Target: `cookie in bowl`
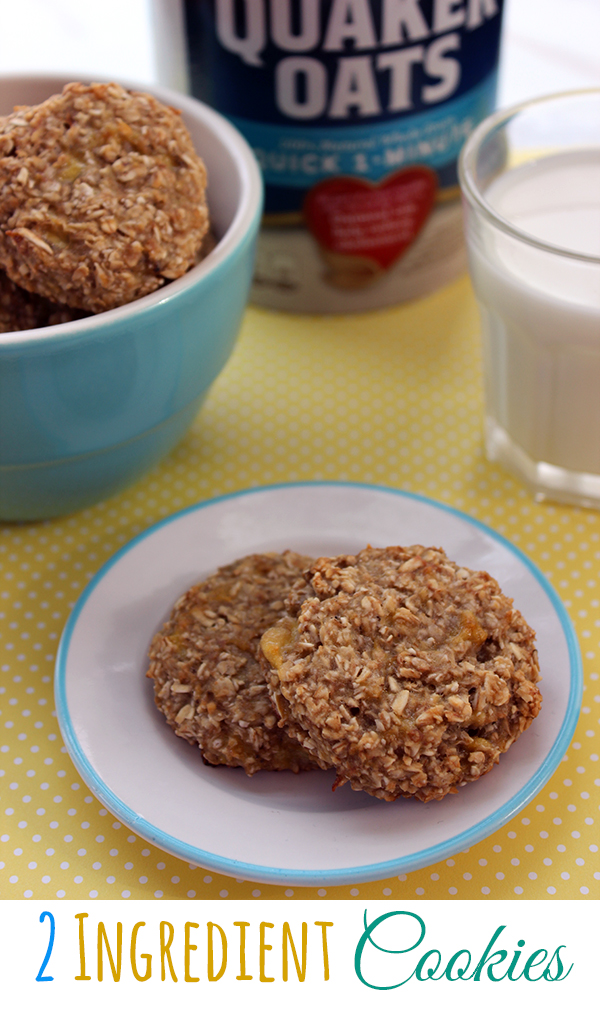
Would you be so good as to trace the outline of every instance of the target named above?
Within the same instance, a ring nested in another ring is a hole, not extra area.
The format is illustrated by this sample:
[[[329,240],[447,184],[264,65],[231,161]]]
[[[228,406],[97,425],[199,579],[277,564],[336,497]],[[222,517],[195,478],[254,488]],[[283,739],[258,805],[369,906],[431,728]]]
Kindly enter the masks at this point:
[[[130,302],[181,276],[193,265],[209,226],[206,198],[207,170],[178,111],[144,92],[128,90],[115,83],[73,83],[36,106],[20,106],[0,124],[0,262],[15,283],[54,302],[98,313]]]
[[[239,330],[251,281],[263,190],[260,171],[248,144],[227,119],[190,97],[157,88],[150,94],[134,84],[74,84],[57,75],[0,77],[0,262],[12,284],[0,336],[0,521],[29,521],[66,515],[105,499],[132,483],[171,451],[190,427],[211,386],[231,354]],[[55,306],[45,321],[48,304]]]
[[[14,283],[0,267],[0,333],[23,331],[65,323],[85,317],[87,312],[75,309],[62,304],[56,304],[36,294],[23,289]]]

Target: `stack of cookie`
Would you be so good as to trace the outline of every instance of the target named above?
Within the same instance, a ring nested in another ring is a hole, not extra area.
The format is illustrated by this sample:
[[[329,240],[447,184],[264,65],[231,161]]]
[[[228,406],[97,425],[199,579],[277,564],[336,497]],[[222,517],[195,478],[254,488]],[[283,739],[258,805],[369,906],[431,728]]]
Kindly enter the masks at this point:
[[[10,116],[0,118],[0,331],[12,331],[41,327],[112,309],[152,292],[168,281],[179,277],[195,264],[209,231],[205,167],[178,112],[144,93],[128,91],[116,84],[71,84],[38,106],[16,108]]]
[[[534,719],[541,708],[535,634],[489,574],[456,566],[441,549],[412,546],[364,550],[357,555],[313,560],[291,552],[249,556],[222,569],[179,599],[167,624],[152,640],[148,676],[154,681],[155,701],[176,733],[200,748],[206,763],[243,767],[249,775],[261,770],[336,769],[335,787],[344,784],[389,801],[408,795],[424,801],[438,799],[486,773]]]

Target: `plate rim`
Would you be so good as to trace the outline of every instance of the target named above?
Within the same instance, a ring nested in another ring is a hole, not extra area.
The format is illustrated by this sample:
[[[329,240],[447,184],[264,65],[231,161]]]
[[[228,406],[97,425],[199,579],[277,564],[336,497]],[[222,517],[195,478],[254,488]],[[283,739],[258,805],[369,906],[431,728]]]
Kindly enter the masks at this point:
[[[492,528],[462,510],[427,496],[379,484],[325,479],[272,483],[218,495],[179,510],[149,526],[118,549],[98,570],[79,596],[65,624],[58,647],[54,679],[57,720],[68,752],[78,771],[92,792],[115,816],[145,839],[175,857],[225,875],[278,885],[315,886],[325,884],[332,886],[375,881],[401,873],[408,873],[436,863],[488,837],[516,816],[546,784],[558,767],[575,731],[583,695],[583,664],[575,630],[563,603],[554,587],[530,558],[508,539]],[[402,857],[377,863],[321,870],[270,867],[236,860],[200,849],[175,837],[138,815],[105,784],[82,750],[70,716],[66,694],[66,665],[71,640],[80,616],[89,598],[109,571],[133,548],[170,523],[206,507],[256,493],[307,487],[336,487],[377,491],[429,505],[470,524],[510,551],[527,569],[546,593],[558,618],[566,641],[570,675],[568,702],[560,728],[552,746],[535,772],[519,790],[496,810],[469,828],[433,845]]]

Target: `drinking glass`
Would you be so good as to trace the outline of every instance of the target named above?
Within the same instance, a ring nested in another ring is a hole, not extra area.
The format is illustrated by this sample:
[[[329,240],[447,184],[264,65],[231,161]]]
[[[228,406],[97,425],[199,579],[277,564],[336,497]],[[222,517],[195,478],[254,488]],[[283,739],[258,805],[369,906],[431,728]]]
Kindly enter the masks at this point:
[[[479,125],[466,142],[459,165],[470,272],[481,315],[485,396],[485,454],[521,477],[534,490],[536,497],[600,507],[600,88],[544,97],[492,115]]]

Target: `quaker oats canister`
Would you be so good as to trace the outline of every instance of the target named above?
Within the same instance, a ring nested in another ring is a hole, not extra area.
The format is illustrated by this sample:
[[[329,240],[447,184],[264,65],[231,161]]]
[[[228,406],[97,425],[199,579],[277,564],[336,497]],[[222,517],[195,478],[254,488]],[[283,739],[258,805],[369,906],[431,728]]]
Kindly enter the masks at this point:
[[[466,269],[456,164],[461,146],[476,124],[494,108],[502,0],[185,0],[183,9],[190,91],[229,117],[251,143],[264,175],[267,196],[251,299],[261,305],[293,311],[328,313],[368,310],[416,298],[441,286]]]

